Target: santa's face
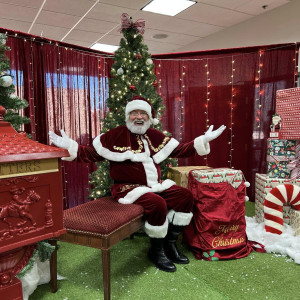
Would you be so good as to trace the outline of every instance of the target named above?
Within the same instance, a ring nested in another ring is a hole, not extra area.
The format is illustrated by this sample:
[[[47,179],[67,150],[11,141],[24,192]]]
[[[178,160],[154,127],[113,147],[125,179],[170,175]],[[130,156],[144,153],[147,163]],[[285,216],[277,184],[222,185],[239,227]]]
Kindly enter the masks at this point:
[[[139,134],[144,134],[150,126],[150,122],[148,114],[145,111],[141,110],[134,110],[130,112],[128,120],[126,122],[127,127],[132,133]]]

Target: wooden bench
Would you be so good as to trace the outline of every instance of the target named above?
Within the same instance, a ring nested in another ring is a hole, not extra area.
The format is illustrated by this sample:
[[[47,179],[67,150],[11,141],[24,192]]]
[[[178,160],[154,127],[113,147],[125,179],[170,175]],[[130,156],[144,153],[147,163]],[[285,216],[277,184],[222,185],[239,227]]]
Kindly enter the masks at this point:
[[[133,204],[119,204],[110,197],[105,197],[88,202],[66,210],[64,212],[63,220],[67,233],[59,237],[57,240],[70,243],[101,249],[102,257],[103,287],[104,285],[104,300],[110,299],[110,251],[111,247],[126,238],[130,236],[144,226],[143,215],[143,207]],[[51,288],[52,292],[57,292],[57,250],[55,250],[50,260]],[[52,240],[52,244],[56,245],[56,240]]]

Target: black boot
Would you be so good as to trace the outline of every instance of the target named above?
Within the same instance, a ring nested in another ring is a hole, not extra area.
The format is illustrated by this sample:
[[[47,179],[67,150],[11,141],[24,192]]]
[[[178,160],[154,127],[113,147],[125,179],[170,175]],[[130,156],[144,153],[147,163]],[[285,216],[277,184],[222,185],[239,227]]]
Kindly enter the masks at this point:
[[[176,243],[179,235],[182,233],[184,227],[182,226],[172,225],[174,224],[170,223],[169,226],[167,235],[165,239],[165,252],[168,257],[172,262],[180,264],[187,264],[189,263],[189,259],[181,253],[178,251]]]
[[[148,257],[152,263],[153,262],[156,266],[156,267],[163,271],[170,272],[174,272],[176,271],[176,267],[168,258],[165,253],[164,248],[164,239],[162,238],[150,238],[150,242],[151,244],[150,248],[148,252]]]

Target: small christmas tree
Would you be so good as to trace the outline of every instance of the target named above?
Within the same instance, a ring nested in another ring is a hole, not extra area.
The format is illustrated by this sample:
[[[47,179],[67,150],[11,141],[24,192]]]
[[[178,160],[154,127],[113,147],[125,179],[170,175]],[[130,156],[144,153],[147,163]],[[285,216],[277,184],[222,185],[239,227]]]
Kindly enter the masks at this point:
[[[5,51],[9,51],[10,49],[6,44],[6,34],[0,34],[0,105],[6,109],[6,113],[4,116],[4,121],[10,122],[15,129],[19,131],[22,125],[30,122],[29,118],[25,116],[20,116],[19,111],[27,107],[28,103],[26,100],[22,99],[15,95],[15,87],[13,83],[13,79],[10,73],[11,69],[10,66],[10,62],[5,53]]]
[[[125,124],[125,109],[127,102],[131,100],[133,96],[138,95],[147,99],[152,105],[158,119],[163,113],[165,108],[162,100],[156,91],[157,82],[156,77],[153,71],[154,65],[147,47],[143,42],[144,24],[144,20],[139,20],[133,24],[131,17],[124,13],[121,18],[122,20],[122,27],[121,29],[123,36],[120,41],[120,46],[114,56],[114,64],[112,65],[111,72],[112,77],[109,82],[110,85],[109,96],[107,100],[107,107],[110,109],[103,121],[103,126],[101,132],[104,133],[113,128]],[[94,187],[90,192],[90,198],[98,198],[110,194],[110,187],[112,182],[109,176],[109,162],[97,163],[98,169],[90,175],[90,184]],[[162,179],[166,178],[168,165],[177,165],[176,159],[168,159],[161,163]],[[162,131],[160,122],[155,128]],[[169,135],[166,131],[164,134]]]

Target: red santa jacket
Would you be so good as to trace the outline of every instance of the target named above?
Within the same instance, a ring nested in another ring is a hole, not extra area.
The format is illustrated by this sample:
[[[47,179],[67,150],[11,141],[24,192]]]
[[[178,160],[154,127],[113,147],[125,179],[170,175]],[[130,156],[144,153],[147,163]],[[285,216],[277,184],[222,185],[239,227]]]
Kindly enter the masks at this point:
[[[167,136],[155,129],[149,128],[145,134],[141,135],[131,133],[125,125],[118,127],[96,137],[93,142],[93,147],[89,146],[82,146],[73,141],[69,150],[72,159],[77,158],[77,160],[89,162],[98,162],[105,159],[110,160],[110,175],[114,182],[111,191],[113,197],[121,203],[132,203],[145,193],[151,192],[158,193],[171,187],[175,182],[168,179],[161,182],[161,172],[159,164],[168,157],[180,158],[192,156],[196,154],[205,155],[210,151],[209,144],[204,144],[201,136],[190,142],[186,143],[180,143],[173,138]]]

